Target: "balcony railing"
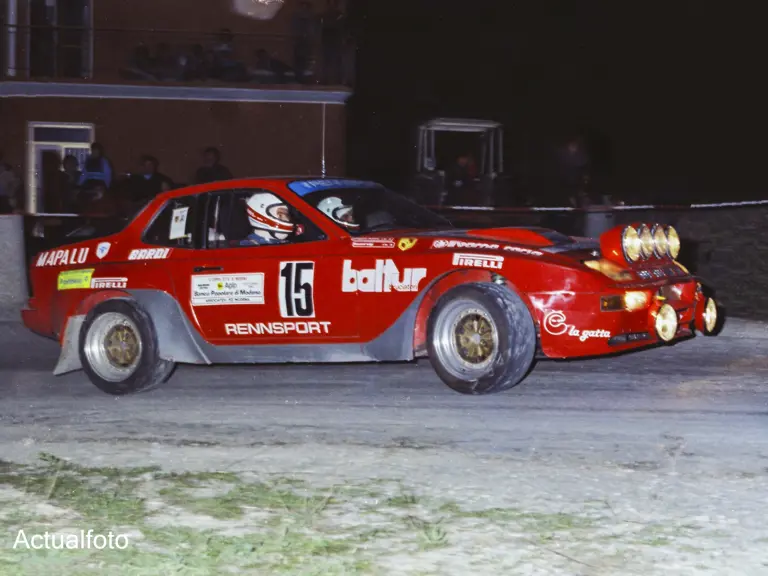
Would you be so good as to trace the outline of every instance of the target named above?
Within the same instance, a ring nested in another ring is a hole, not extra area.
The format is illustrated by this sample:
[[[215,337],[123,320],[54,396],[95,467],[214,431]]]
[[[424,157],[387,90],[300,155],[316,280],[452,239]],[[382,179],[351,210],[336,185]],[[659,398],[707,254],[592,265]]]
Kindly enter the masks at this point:
[[[3,80],[91,81],[98,83],[173,83],[231,85],[246,87],[252,85],[298,84],[351,87],[354,81],[355,49],[352,41],[324,42],[319,38],[301,39],[287,35],[255,34],[148,29],[96,29],[60,26],[3,26]]]

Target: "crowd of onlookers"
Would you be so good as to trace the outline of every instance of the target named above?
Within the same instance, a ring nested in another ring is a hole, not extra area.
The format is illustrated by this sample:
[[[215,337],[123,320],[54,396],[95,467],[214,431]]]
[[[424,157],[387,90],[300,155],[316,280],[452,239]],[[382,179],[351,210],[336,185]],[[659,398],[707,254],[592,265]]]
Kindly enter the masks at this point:
[[[130,65],[122,69],[125,78],[154,81],[196,81],[217,80],[225,82],[298,83],[318,83],[328,85],[352,85],[355,47],[344,14],[339,7],[338,0],[328,0],[327,10],[316,14],[310,2],[300,2],[292,19],[292,31],[289,41],[280,51],[254,47],[248,35],[238,35],[227,29],[222,29],[210,42],[181,46],[173,46],[165,41],[152,46],[141,44],[135,48]]]
[[[144,155],[140,158],[137,172],[116,172],[101,143],[93,143],[89,154],[82,165],[74,155],[66,155],[61,162],[61,168],[53,171],[45,171],[40,175],[42,196],[39,200],[38,212],[51,213],[66,213],[96,215],[129,215],[160,193],[181,186],[159,170],[160,164],[156,156]],[[0,213],[22,211],[24,207],[21,181],[8,164],[0,162]],[[204,150],[201,166],[196,170],[193,184],[233,179],[231,172],[222,164],[219,150],[213,146]]]

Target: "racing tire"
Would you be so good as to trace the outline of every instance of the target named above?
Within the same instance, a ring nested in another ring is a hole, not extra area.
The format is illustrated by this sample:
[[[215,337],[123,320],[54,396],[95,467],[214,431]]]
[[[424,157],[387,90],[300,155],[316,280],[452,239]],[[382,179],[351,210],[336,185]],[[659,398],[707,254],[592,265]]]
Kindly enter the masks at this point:
[[[469,283],[451,289],[439,299],[429,318],[427,333],[427,347],[430,361],[438,376],[451,388],[460,393],[477,395],[501,392],[517,385],[526,377],[533,365],[537,342],[536,328],[532,317],[521,297],[507,287],[492,283]]]
[[[126,299],[114,299],[102,302],[90,310],[85,319],[79,334],[79,352],[82,368],[96,387],[109,394],[120,395],[147,391],[160,385],[169,379],[175,366],[174,362],[160,359],[155,328],[150,316],[134,302]]]

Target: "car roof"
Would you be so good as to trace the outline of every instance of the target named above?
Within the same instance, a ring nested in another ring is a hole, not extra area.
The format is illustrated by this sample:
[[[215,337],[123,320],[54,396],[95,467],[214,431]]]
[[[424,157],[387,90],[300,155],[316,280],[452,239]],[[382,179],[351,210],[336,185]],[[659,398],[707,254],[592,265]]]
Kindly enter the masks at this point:
[[[157,197],[164,200],[212,191],[246,187],[262,187],[269,189],[277,186],[286,188],[298,196],[304,196],[312,192],[345,188],[384,188],[381,184],[367,180],[340,177],[336,178],[305,176],[270,176],[233,179],[189,186],[159,194]]]

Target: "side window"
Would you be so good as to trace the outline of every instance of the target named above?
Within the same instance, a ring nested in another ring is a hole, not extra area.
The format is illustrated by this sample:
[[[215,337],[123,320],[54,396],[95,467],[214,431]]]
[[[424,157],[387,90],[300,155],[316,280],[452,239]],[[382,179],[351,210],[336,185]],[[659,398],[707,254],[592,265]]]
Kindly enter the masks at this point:
[[[200,202],[200,196],[186,196],[169,200],[163,207],[146,230],[143,237],[144,242],[151,245],[165,246],[179,248],[194,248],[199,245],[199,235],[196,230],[196,223],[198,219],[197,207]]]
[[[312,242],[325,239],[325,235],[300,212],[271,192],[263,190],[239,190],[229,192],[210,194],[206,206],[206,247],[213,249]]]

